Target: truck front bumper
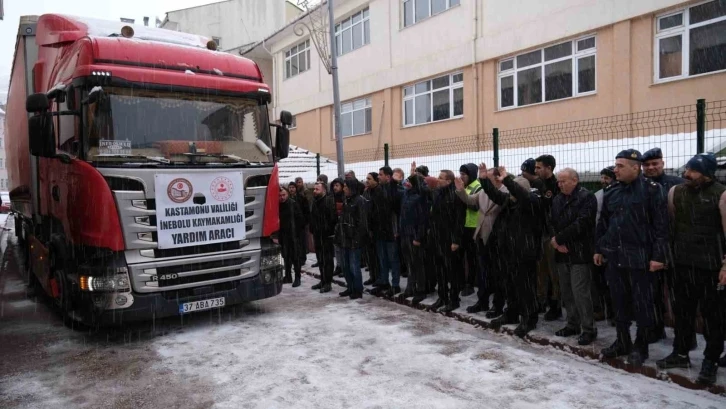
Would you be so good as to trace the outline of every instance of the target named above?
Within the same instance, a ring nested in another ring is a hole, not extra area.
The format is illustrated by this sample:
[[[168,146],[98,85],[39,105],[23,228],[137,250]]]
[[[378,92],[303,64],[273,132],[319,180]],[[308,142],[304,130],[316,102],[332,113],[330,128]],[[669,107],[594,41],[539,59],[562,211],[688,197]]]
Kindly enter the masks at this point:
[[[131,293],[133,300],[132,305],[127,308],[96,310],[92,317],[83,317],[82,320],[100,326],[115,326],[134,322],[145,321],[181,315],[179,311],[182,304],[190,302],[206,300],[223,297],[225,298],[225,307],[246,302],[264,299],[278,295],[282,289],[282,269],[281,267],[274,273],[274,279],[268,284],[263,283],[261,275],[237,281],[234,287],[220,290],[218,285],[195,288],[192,295],[186,294],[180,296],[175,291],[142,294],[138,293]],[[203,310],[196,312],[188,313],[182,315],[190,315],[214,310]]]

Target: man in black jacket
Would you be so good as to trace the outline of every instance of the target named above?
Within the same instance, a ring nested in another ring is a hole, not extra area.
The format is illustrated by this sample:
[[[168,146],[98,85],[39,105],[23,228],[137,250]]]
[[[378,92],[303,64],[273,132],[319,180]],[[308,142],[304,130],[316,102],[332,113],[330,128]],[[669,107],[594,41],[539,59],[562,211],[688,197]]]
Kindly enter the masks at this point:
[[[552,227],[554,235],[551,240],[551,245],[555,250],[555,269],[559,276],[562,300],[567,314],[567,326],[555,332],[555,335],[565,337],[581,334],[578,340],[579,345],[590,345],[598,335],[594,320],[591,286],[592,279],[591,262],[594,252],[594,234],[597,209],[597,201],[594,194],[579,185],[579,177],[576,171],[567,167],[558,173],[558,184],[561,192],[553,199],[551,218]]]
[[[642,156],[637,150],[629,149],[621,152],[616,156],[615,174],[618,182],[605,189],[601,214],[597,227],[594,263],[599,266],[607,259],[607,274],[615,315],[617,339],[611,346],[602,350],[602,355],[608,359],[626,355],[632,365],[638,367],[649,357],[647,337],[656,323],[654,313],[653,287],[657,272],[664,268],[668,251],[668,222],[666,198],[660,185],[643,177],[641,167]],[[635,315],[638,327],[636,341],[632,343],[630,334],[631,314]]]
[[[383,192],[382,199],[375,196],[380,203],[373,202],[373,212],[378,214],[374,216],[378,221],[379,227],[373,230],[376,242],[376,248],[380,266],[379,274],[375,289],[370,292],[374,295],[384,294],[391,297],[401,292],[400,283],[400,269],[401,265],[399,247],[395,237],[397,232],[397,219],[400,213],[400,196],[397,182],[392,179],[392,171],[390,167],[381,167],[378,174],[378,188]],[[389,284],[389,270],[391,274],[391,281]]]
[[[551,155],[541,155],[536,159],[535,170],[540,180],[542,180],[543,186],[540,191],[544,214],[545,229],[543,233],[543,250],[542,257],[538,265],[538,294],[540,301],[547,300],[549,308],[544,317],[545,321],[553,321],[559,319],[562,315],[562,307],[560,303],[560,293],[559,278],[554,269],[554,250],[549,244],[552,235],[551,228],[551,212],[552,202],[555,196],[559,193],[559,189],[557,179],[554,174],[554,170],[556,166],[556,159]]]
[[[436,256],[438,299],[430,308],[435,311],[441,308],[441,312],[450,312],[460,307],[460,300],[459,295],[464,282],[464,277],[462,265],[461,245],[465,218],[466,205],[457,198],[454,182],[456,177],[451,170],[441,170],[438,179],[438,186],[433,193],[433,200],[430,217],[430,229],[429,233],[430,243],[435,246]]]
[[[506,186],[508,193],[497,189],[489,179],[483,179],[482,188],[494,203],[503,208],[494,224],[493,233],[497,238],[496,245],[500,260],[502,273],[506,281],[508,310],[504,314],[490,323],[495,327],[520,322],[514,332],[516,336],[523,337],[537,326],[538,316],[536,285],[536,266],[542,250],[542,205],[540,196],[536,189],[531,189],[528,181],[524,177],[514,178],[507,174],[503,166],[499,171],[499,176],[489,175],[489,178],[496,178]],[[518,321],[521,313],[522,319]]]
[[[348,296],[352,299],[362,298],[363,286],[360,265],[362,251],[368,239],[368,219],[365,200],[358,194],[360,182],[355,179],[347,179],[344,183],[344,192],[346,199],[340,219],[338,223],[337,231],[343,251],[344,267],[348,289],[340,293],[341,297]]]
[[[316,182],[314,189],[314,197],[311,212],[310,229],[314,239],[316,255],[318,262],[321,275],[321,279],[320,283],[313,286],[312,290],[320,290],[321,294],[331,291],[331,287],[334,268],[334,245],[333,240],[337,219],[334,196],[327,194],[327,187],[325,183],[321,182]]]

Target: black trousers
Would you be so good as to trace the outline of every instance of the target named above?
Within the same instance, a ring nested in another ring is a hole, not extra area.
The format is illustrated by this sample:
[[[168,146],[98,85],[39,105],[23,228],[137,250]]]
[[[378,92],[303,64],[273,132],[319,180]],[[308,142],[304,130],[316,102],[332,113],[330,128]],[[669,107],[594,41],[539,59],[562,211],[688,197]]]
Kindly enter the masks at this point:
[[[593,265],[593,273],[592,288],[593,286],[592,294],[595,311],[600,311],[605,312],[608,318],[613,317],[613,310],[611,298],[606,278],[606,268],[604,265],[598,266]]]
[[[285,272],[285,276],[290,277],[292,276],[293,267],[296,274],[301,274],[301,268],[302,264],[299,255],[299,251],[298,254],[289,254],[283,257]]]
[[[401,239],[402,258],[406,265],[409,273],[405,292],[407,296],[421,295],[425,296],[428,292],[427,284],[426,271],[424,267],[424,251],[422,246],[414,246],[412,237],[403,236]]]
[[[334,268],[335,251],[332,238],[314,236],[315,250],[321,276],[321,282],[324,284],[328,284],[332,283]]]
[[[435,244],[432,244],[432,240],[431,240],[423,246],[424,252],[424,268],[426,277],[427,289],[427,293],[433,292],[438,282],[438,269],[437,264],[439,261],[437,258],[437,248]]]
[[[477,297],[479,302],[489,305],[489,299],[492,294],[494,295],[493,302],[493,310],[502,311],[506,302],[504,278],[502,274],[500,260],[496,251],[492,240],[489,239],[490,245],[485,245],[479,237],[476,242],[477,244],[479,259],[479,267],[477,278]]]
[[[465,227],[462,239],[462,246],[463,254],[463,258],[466,262],[468,268],[465,281],[465,284],[472,287],[476,285],[480,267],[479,257],[477,249],[477,242],[478,240],[473,237],[476,229]]]
[[[538,322],[537,278],[537,260],[529,260],[509,259],[503,266],[503,273],[505,274],[506,288],[506,296],[508,307],[507,315],[513,317],[522,316],[522,321],[534,325]]]
[[[464,272],[462,266],[462,252],[461,248],[454,252],[451,251],[450,244],[437,249],[435,260],[436,271],[437,275],[437,287],[438,297],[447,304],[460,302],[459,294],[462,288],[464,281]]]
[[[366,245],[363,254],[369,273],[369,279],[378,280],[380,268],[380,264],[378,260],[376,247],[374,239],[370,239]]]
[[[674,351],[682,355],[687,355],[690,349],[696,317],[696,313],[699,306],[703,317],[705,326],[703,332],[706,339],[706,347],[704,353],[704,358],[717,363],[724,350],[724,338],[726,327],[726,290],[717,291],[719,270],[711,271],[699,269],[692,267],[676,265],[674,273],[674,288],[675,302],[674,306],[675,318],[675,334]]]
[[[622,331],[628,331],[634,317],[639,330],[649,330],[653,328],[656,322],[655,313],[655,305],[653,295],[653,288],[655,288],[656,274],[646,269],[629,269],[619,268],[613,263],[607,263],[607,279],[611,294],[616,324],[618,329]]]

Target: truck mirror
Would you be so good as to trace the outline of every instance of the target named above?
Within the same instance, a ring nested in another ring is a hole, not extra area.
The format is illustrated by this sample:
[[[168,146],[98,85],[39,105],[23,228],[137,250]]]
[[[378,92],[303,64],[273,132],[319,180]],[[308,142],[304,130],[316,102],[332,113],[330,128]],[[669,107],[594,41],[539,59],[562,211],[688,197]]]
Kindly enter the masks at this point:
[[[29,144],[29,150],[32,155],[40,157],[51,158],[55,156],[55,140],[52,116],[48,113],[42,113],[28,118]]]
[[[276,129],[276,136],[275,151],[277,155],[278,159],[284,159],[288,157],[289,150],[290,136],[289,131],[286,127],[282,126],[278,126]]]
[[[292,115],[289,111],[286,111],[282,110],[280,114],[280,122],[283,126],[288,127],[292,125],[292,120],[293,116]]]
[[[49,99],[45,93],[36,93],[28,96],[26,100],[26,111],[29,113],[44,112],[48,111],[49,107]]]

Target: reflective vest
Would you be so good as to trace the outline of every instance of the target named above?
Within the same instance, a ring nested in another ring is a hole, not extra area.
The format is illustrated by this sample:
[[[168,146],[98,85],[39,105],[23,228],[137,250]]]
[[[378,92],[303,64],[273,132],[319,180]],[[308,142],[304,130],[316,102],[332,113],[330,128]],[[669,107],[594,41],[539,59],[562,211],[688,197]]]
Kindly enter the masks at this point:
[[[474,209],[473,211],[471,208],[467,207],[465,223],[465,228],[471,228],[476,229],[478,221],[478,210]],[[467,195],[471,195],[476,194],[482,190],[481,184],[477,178],[465,188]]]

